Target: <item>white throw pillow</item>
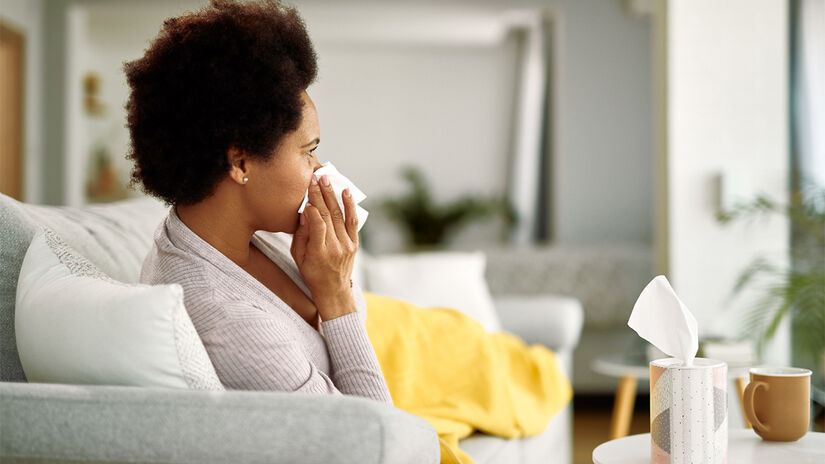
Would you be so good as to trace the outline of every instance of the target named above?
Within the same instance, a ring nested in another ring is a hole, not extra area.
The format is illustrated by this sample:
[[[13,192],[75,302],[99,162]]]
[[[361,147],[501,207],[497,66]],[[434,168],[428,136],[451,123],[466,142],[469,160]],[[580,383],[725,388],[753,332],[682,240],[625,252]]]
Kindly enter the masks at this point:
[[[184,307],[182,287],[178,284],[161,285],[127,284],[113,280],[69,246],[50,228],[42,228],[35,235],[24,258],[17,287],[15,317],[16,341],[23,370],[30,382],[168,387],[204,390],[223,390],[209,357]]]
[[[446,307],[459,310],[475,319],[490,332],[501,332],[501,325],[489,290],[484,275],[487,256],[482,251],[470,252],[444,252],[427,252],[407,254],[367,255],[361,257],[368,290],[375,293],[403,300],[424,307]]]

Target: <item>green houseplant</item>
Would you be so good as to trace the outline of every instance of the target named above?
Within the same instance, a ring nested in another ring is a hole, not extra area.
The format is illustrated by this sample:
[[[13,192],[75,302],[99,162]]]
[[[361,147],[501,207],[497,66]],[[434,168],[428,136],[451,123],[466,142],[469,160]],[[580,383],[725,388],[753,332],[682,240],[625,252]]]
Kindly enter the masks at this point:
[[[757,281],[766,283],[762,297],[749,313],[744,324],[744,330],[754,336],[761,353],[766,342],[773,338],[779,325],[786,315],[790,314],[793,345],[794,363],[814,368],[820,379],[825,371],[825,284],[825,189],[813,185],[802,192],[795,192],[786,206],[761,196],[750,202],[739,205],[729,212],[717,214],[717,219],[724,224],[740,218],[771,214],[786,214],[792,225],[792,258],[790,267],[777,266],[763,257],[756,258],[740,275],[734,287],[734,296],[750,285],[757,285]]]
[[[494,196],[483,198],[468,195],[446,204],[436,204],[430,194],[430,190],[422,172],[417,167],[407,166],[402,169],[402,177],[410,184],[410,192],[404,195],[385,199],[378,205],[388,218],[399,225],[404,232],[409,249],[417,250],[438,248],[444,244],[447,238],[469,223],[499,215],[503,216],[508,230],[517,220],[515,211],[504,196]]]

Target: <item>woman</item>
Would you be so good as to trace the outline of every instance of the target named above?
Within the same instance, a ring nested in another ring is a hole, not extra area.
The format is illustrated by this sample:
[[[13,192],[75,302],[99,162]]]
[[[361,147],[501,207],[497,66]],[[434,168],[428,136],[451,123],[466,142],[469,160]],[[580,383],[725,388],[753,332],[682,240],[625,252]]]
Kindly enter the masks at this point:
[[[142,266],[141,283],[182,285],[186,307],[222,382],[226,388],[309,392],[357,395],[392,404],[392,400],[365,327],[366,305],[360,289],[350,279],[359,242],[355,204],[348,192],[343,194],[344,212],[325,178],[316,179],[313,172],[321,166],[315,154],[321,137],[316,109],[306,90],[317,75],[316,55],[298,12],[274,2],[242,3],[214,0],[208,9],[166,20],[159,35],[141,58],[124,65],[131,93],[127,106],[132,147],[128,158],[133,160],[132,184],[140,183],[143,190],[173,206],[155,234],[154,245]],[[303,214],[296,213],[308,188],[310,201]]]

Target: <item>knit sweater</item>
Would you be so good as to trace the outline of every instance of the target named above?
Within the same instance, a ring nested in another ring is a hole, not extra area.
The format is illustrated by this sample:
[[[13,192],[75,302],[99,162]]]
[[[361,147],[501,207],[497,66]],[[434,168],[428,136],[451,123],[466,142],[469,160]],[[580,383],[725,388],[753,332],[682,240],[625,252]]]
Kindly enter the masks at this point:
[[[366,329],[366,304],[360,287],[354,282],[352,292],[357,312],[320,322],[318,332],[267,287],[191,230],[179,218],[173,205],[155,232],[153,246],[142,265],[140,282],[150,284],[180,284],[184,292],[184,304],[223,385],[228,389],[289,391],[315,393],[356,395],[391,404],[392,399]],[[289,250],[292,238],[291,234],[256,231],[250,242],[283,270],[307,296],[311,295]]]

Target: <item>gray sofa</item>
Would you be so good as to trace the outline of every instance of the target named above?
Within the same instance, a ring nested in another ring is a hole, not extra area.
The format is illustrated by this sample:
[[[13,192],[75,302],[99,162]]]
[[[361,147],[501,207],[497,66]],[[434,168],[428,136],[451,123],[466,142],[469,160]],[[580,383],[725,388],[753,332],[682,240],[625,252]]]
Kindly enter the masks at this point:
[[[493,293],[505,291],[522,295],[535,295],[549,292],[571,296],[580,301],[584,311],[584,325],[574,356],[573,386],[577,394],[614,394],[618,379],[594,372],[591,367],[597,358],[614,353],[644,353],[648,343],[627,326],[630,313],[640,292],[655,275],[652,247],[646,244],[614,243],[612,244],[588,245],[554,244],[513,250],[505,247],[490,247],[484,250],[487,256],[486,278]],[[639,382],[639,391],[647,391],[648,382]]]
[[[165,205],[149,197],[77,208],[25,204],[0,193],[0,379],[0,461],[4,462],[165,463],[439,463],[439,450],[436,432],[425,420],[398,409],[363,398],[348,396],[322,396],[296,393],[235,391],[209,392],[157,388],[27,383],[18,357],[14,333],[14,304],[19,270],[30,240],[41,224],[56,230],[67,242],[113,278],[126,282],[137,282],[142,261],[151,246],[154,230],[167,213]],[[497,295],[495,301],[504,329],[522,337],[527,343],[541,343],[555,350],[571,376],[572,353],[578,341],[584,313],[576,299],[543,295],[527,297]],[[571,405],[552,419],[541,435],[509,440],[476,432],[459,444],[477,463],[571,462]]]

